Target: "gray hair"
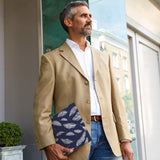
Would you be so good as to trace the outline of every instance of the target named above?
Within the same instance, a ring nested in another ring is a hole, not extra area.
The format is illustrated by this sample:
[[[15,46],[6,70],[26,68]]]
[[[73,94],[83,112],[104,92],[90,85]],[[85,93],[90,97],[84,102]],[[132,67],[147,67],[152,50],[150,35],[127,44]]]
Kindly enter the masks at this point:
[[[65,18],[69,18],[69,19],[73,20],[75,15],[76,15],[77,11],[75,8],[75,7],[80,6],[86,6],[88,9],[88,5],[87,2],[83,1],[73,1],[75,2],[70,2],[70,3],[66,5],[62,12],[60,13],[59,18],[62,26],[67,33],[68,31],[68,27],[65,25],[64,20]]]

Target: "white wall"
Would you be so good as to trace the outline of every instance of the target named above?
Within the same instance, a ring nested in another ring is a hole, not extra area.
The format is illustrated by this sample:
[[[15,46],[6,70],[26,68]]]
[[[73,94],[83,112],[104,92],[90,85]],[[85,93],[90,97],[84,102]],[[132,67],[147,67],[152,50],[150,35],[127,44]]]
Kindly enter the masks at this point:
[[[160,10],[155,6],[154,5],[150,0],[126,0],[126,12],[127,16],[131,18],[136,22],[148,30],[152,33],[160,38]]]
[[[0,122],[5,120],[3,119],[5,118],[4,115],[5,115],[4,110],[5,103],[4,100],[5,102],[4,97],[4,0],[0,0]]]
[[[20,125],[24,134],[22,141],[22,144],[25,144],[29,146],[24,150],[24,160],[40,160],[41,158],[40,153],[37,149],[34,138],[33,129],[33,123],[32,112],[34,95],[34,91],[38,78],[39,67],[38,34],[38,21],[37,17],[38,11],[37,4],[37,0],[5,0],[5,86],[6,90],[5,99],[5,117],[6,121],[11,121],[16,123]]]

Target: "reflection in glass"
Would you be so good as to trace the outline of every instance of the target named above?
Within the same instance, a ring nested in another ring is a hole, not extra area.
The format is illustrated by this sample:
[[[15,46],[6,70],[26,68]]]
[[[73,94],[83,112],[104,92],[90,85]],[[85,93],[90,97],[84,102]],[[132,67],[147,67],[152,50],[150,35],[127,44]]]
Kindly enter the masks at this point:
[[[125,11],[125,1],[123,0],[89,0],[90,12],[91,10],[92,15],[93,25],[93,29],[92,33],[91,40],[92,45],[103,52],[107,52],[110,56],[113,63],[113,66],[115,74],[119,88],[121,96],[124,101],[127,113],[128,118],[128,122],[133,141],[132,146],[134,150],[134,160],[137,160],[137,154],[136,143],[135,138],[136,140],[135,124],[133,108],[131,78],[130,65],[128,47],[127,30],[126,26]]]

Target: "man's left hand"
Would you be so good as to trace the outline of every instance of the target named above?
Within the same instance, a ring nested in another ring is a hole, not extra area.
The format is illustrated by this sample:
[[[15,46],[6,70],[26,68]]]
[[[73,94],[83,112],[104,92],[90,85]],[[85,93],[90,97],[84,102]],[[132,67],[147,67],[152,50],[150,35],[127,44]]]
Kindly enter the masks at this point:
[[[134,160],[133,159],[133,150],[131,146],[130,142],[126,141],[128,142],[121,142],[121,146],[120,144],[122,154],[123,160],[127,160],[126,158],[127,156],[128,160]]]

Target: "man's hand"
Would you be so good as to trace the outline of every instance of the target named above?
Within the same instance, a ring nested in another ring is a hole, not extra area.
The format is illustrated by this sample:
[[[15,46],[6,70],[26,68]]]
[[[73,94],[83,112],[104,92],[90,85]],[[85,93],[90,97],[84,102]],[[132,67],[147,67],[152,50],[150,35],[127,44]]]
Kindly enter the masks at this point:
[[[68,160],[68,157],[63,155],[64,152],[71,153],[73,152],[73,150],[68,148],[66,148],[58,144],[54,144],[49,146],[48,146],[44,149],[47,159],[48,160]]]
[[[120,144],[122,154],[123,160],[133,160],[133,152],[130,142],[121,142],[121,146]],[[128,159],[126,159],[127,156]]]

